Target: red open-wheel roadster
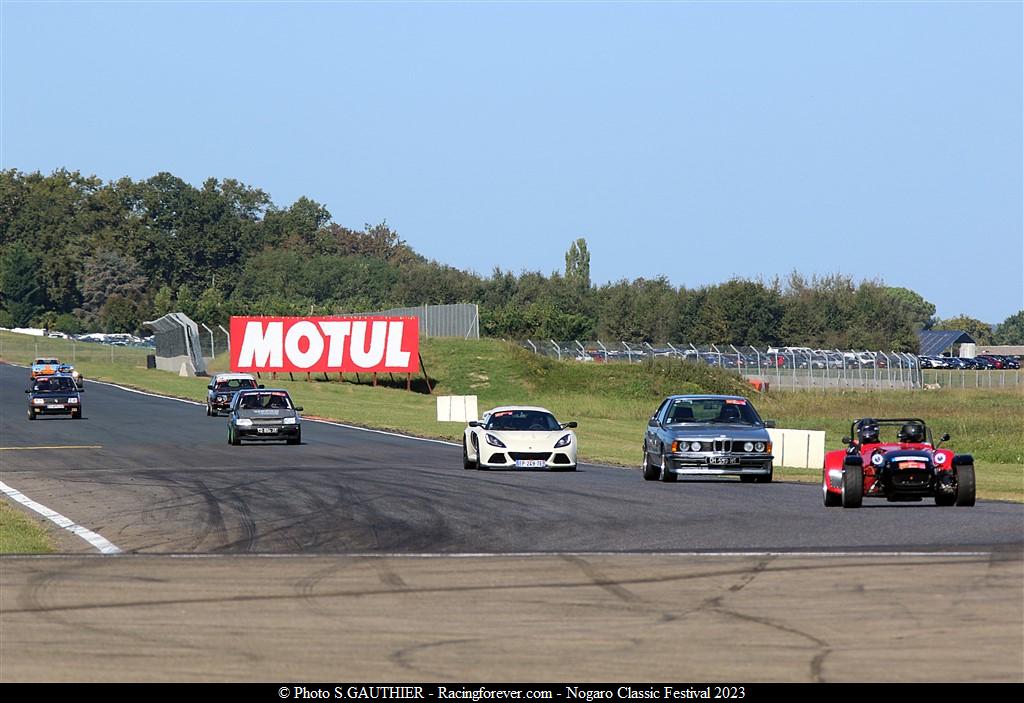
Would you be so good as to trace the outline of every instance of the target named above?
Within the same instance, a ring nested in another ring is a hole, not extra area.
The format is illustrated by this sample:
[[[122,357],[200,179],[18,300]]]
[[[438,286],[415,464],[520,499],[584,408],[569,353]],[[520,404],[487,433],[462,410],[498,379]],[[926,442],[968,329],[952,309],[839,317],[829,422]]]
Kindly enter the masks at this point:
[[[865,497],[881,497],[891,502],[918,501],[931,496],[938,506],[973,506],[975,502],[975,475],[973,457],[968,454],[958,454],[939,446],[950,438],[944,433],[937,444],[933,442],[931,432],[923,420],[915,418],[880,419],[864,418],[852,422],[850,436],[842,438],[847,448],[826,453],[822,479],[824,506],[831,507],[858,508]]]

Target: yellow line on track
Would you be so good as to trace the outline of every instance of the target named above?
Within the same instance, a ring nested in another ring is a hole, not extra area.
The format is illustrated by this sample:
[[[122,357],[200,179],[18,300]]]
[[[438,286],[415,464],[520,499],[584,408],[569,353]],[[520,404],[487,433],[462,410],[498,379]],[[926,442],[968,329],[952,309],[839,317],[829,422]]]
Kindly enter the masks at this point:
[[[15,447],[0,447],[0,451],[33,450],[46,450],[69,449],[98,449],[102,448],[102,445],[62,445],[60,446],[37,446]]]

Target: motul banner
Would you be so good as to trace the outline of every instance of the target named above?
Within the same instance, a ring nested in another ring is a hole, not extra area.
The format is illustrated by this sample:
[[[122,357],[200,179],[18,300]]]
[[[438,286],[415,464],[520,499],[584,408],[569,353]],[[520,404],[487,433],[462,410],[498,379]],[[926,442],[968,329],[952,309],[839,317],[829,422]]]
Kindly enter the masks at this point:
[[[231,370],[237,372],[418,372],[418,318],[367,317],[232,317],[230,323],[230,346]]]

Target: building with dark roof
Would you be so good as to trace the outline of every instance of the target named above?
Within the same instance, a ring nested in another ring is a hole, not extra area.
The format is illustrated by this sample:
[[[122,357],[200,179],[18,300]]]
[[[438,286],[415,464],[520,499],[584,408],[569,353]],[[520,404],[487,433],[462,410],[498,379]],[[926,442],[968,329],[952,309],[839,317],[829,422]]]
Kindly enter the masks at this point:
[[[940,356],[947,352],[952,353],[954,345],[976,343],[973,337],[961,330],[923,330],[918,332],[919,342],[919,356]]]

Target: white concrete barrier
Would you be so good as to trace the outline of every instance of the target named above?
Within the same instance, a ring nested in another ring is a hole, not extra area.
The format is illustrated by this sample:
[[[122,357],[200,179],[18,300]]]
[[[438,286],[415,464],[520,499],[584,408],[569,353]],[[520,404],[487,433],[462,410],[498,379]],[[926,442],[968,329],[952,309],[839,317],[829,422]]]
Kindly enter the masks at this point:
[[[824,465],[825,445],[825,431],[784,429],[768,429],[773,445],[774,465],[795,468],[820,468]]]
[[[478,419],[478,407],[476,394],[467,396],[437,396],[437,422],[456,422],[465,423],[469,421]]]

